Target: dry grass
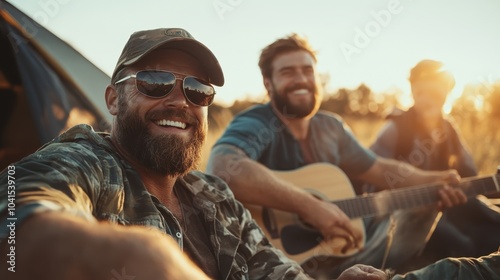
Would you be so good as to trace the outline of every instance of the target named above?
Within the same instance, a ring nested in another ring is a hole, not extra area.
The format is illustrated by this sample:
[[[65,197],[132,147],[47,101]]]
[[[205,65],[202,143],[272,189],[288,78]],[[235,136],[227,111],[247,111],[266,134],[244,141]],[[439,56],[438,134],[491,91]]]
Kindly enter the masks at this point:
[[[500,134],[497,129],[498,125],[495,120],[490,119],[484,118],[478,118],[456,119],[456,124],[460,131],[464,141],[468,147],[472,155],[477,168],[478,168],[479,174],[483,175],[495,173],[500,165]],[[346,117],[345,120],[351,127],[354,133],[358,138],[361,143],[365,146],[369,146],[375,139],[384,122],[379,119],[371,119],[363,118],[359,119]]]
[[[465,141],[468,146],[480,174],[490,174],[495,173],[500,165],[500,134],[498,131],[498,122],[497,120],[482,118],[470,118],[461,120],[457,119],[457,124]]]
[[[498,124],[493,120],[473,118],[456,119],[456,123],[461,133],[473,156],[476,165],[480,174],[491,174],[496,172],[497,168],[500,164],[500,134],[497,130]],[[344,119],[362,144],[367,147],[372,143],[385,122],[380,119],[345,117]],[[202,153],[202,161],[200,165],[201,170],[205,170],[211,148],[223,132],[223,128],[225,128],[232,118],[226,114],[221,118],[219,118],[217,126],[209,131],[209,134]]]
[[[364,118],[348,117],[344,117],[345,122],[348,124],[359,141],[363,146],[368,147],[374,142],[379,131],[384,125],[384,121],[382,119],[374,118]]]

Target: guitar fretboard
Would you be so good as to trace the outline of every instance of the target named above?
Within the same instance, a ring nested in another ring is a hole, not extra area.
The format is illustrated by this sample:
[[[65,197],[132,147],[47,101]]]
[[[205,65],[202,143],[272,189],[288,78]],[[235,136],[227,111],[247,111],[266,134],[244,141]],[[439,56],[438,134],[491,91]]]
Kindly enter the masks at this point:
[[[432,205],[439,200],[439,189],[443,187],[442,183],[405,188],[384,192],[380,192],[343,200],[333,201],[336,205],[346,213],[351,219],[355,218],[386,214],[398,210],[415,208]],[[458,184],[453,186],[462,189],[469,198],[480,194],[487,194],[500,192],[500,188],[498,182],[500,175],[478,178],[464,179]]]

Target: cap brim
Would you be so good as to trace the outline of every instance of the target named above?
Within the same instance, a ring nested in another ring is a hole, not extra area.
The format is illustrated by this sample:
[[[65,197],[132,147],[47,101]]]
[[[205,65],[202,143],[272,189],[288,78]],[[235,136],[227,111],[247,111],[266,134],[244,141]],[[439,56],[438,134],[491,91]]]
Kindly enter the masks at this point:
[[[152,51],[161,47],[166,47],[181,50],[193,56],[200,62],[207,73],[211,84],[218,86],[224,86],[224,77],[222,69],[215,55],[203,44],[193,39],[185,38],[170,38],[167,40],[161,41],[149,48],[147,52],[142,53],[138,56],[137,56],[122,63],[125,67],[133,64]]]

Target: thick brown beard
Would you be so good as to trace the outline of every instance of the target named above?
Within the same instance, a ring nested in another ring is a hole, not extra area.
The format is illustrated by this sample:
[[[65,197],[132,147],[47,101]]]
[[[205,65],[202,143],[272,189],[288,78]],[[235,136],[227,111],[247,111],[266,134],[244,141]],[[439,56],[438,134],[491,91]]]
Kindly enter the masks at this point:
[[[197,122],[192,126],[193,130],[193,136],[188,142],[174,135],[153,136],[150,132],[146,123],[137,113],[131,111],[123,101],[119,101],[119,111],[117,115],[117,139],[130,156],[134,158],[147,169],[161,175],[176,176],[182,176],[197,167],[201,158],[201,149],[204,143],[207,131],[206,123]],[[162,116],[177,116],[184,117],[188,114],[185,110],[167,109],[161,112]]]
[[[292,91],[300,87],[296,85],[296,86],[284,89],[283,92],[278,92],[276,88],[273,83],[272,88],[273,93],[271,97],[276,109],[286,118],[303,118],[308,116],[316,112],[319,107],[318,101],[318,97],[317,86],[311,87],[302,85],[300,88],[307,88],[314,93],[314,100],[309,104],[304,104],[300,106],[296,106],[290,102],[288,97],[287,92]]]

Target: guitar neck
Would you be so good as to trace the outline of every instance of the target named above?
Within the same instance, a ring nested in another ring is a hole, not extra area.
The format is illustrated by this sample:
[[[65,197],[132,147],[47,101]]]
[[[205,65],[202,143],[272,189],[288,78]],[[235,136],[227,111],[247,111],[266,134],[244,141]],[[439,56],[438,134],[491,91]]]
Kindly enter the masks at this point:
[[[434,184],[432,185],[425,185],[375,193],[343,200],[332,201],[351,218],[355,218],[372,216],[386,214],[398,210],[415,208],[432,205],[439,200],[438,190],[444,186],[441,184]],[[500,174],[495,176],[468,178],[464,179],[455,186],[461,188],[468,197],[472,197],[481,194],[487,194],[500,192],[500,188],[498,183]]]
[[[390,213],[397,210],[414,208],[433,205],[439,198],[439,189],[443,187],[443,184],[424,185],[374,193],[356,197],[348,177],[336,166],[326,163],[314,163],[295,170],[287,171],[272,171],[278,178],[291,183],[309,192],[316,197],[325,201],[330,201],[340,207],[351,219],[351,225],[364,234],[365,233],[363,220],[358,218]],[[250,204],[245,204],[256,221],[260,225],[271,242],[291,258],[300,263],[313,256],[333,256],[342,257],[351,256],[359,251],[359,247],[345,252],[346,239],[336,238],[325,240],[318,231],[313,230],[307,225],[294,213]],[[487,194],[495,192],[500,192],[500,188],[498,183],[500,174],[495,176],[468,178],[462,180],[456,187],[461,187],[468,196],[474,196],[478,194]],[[363,235],[363,245],[367,237]]]

